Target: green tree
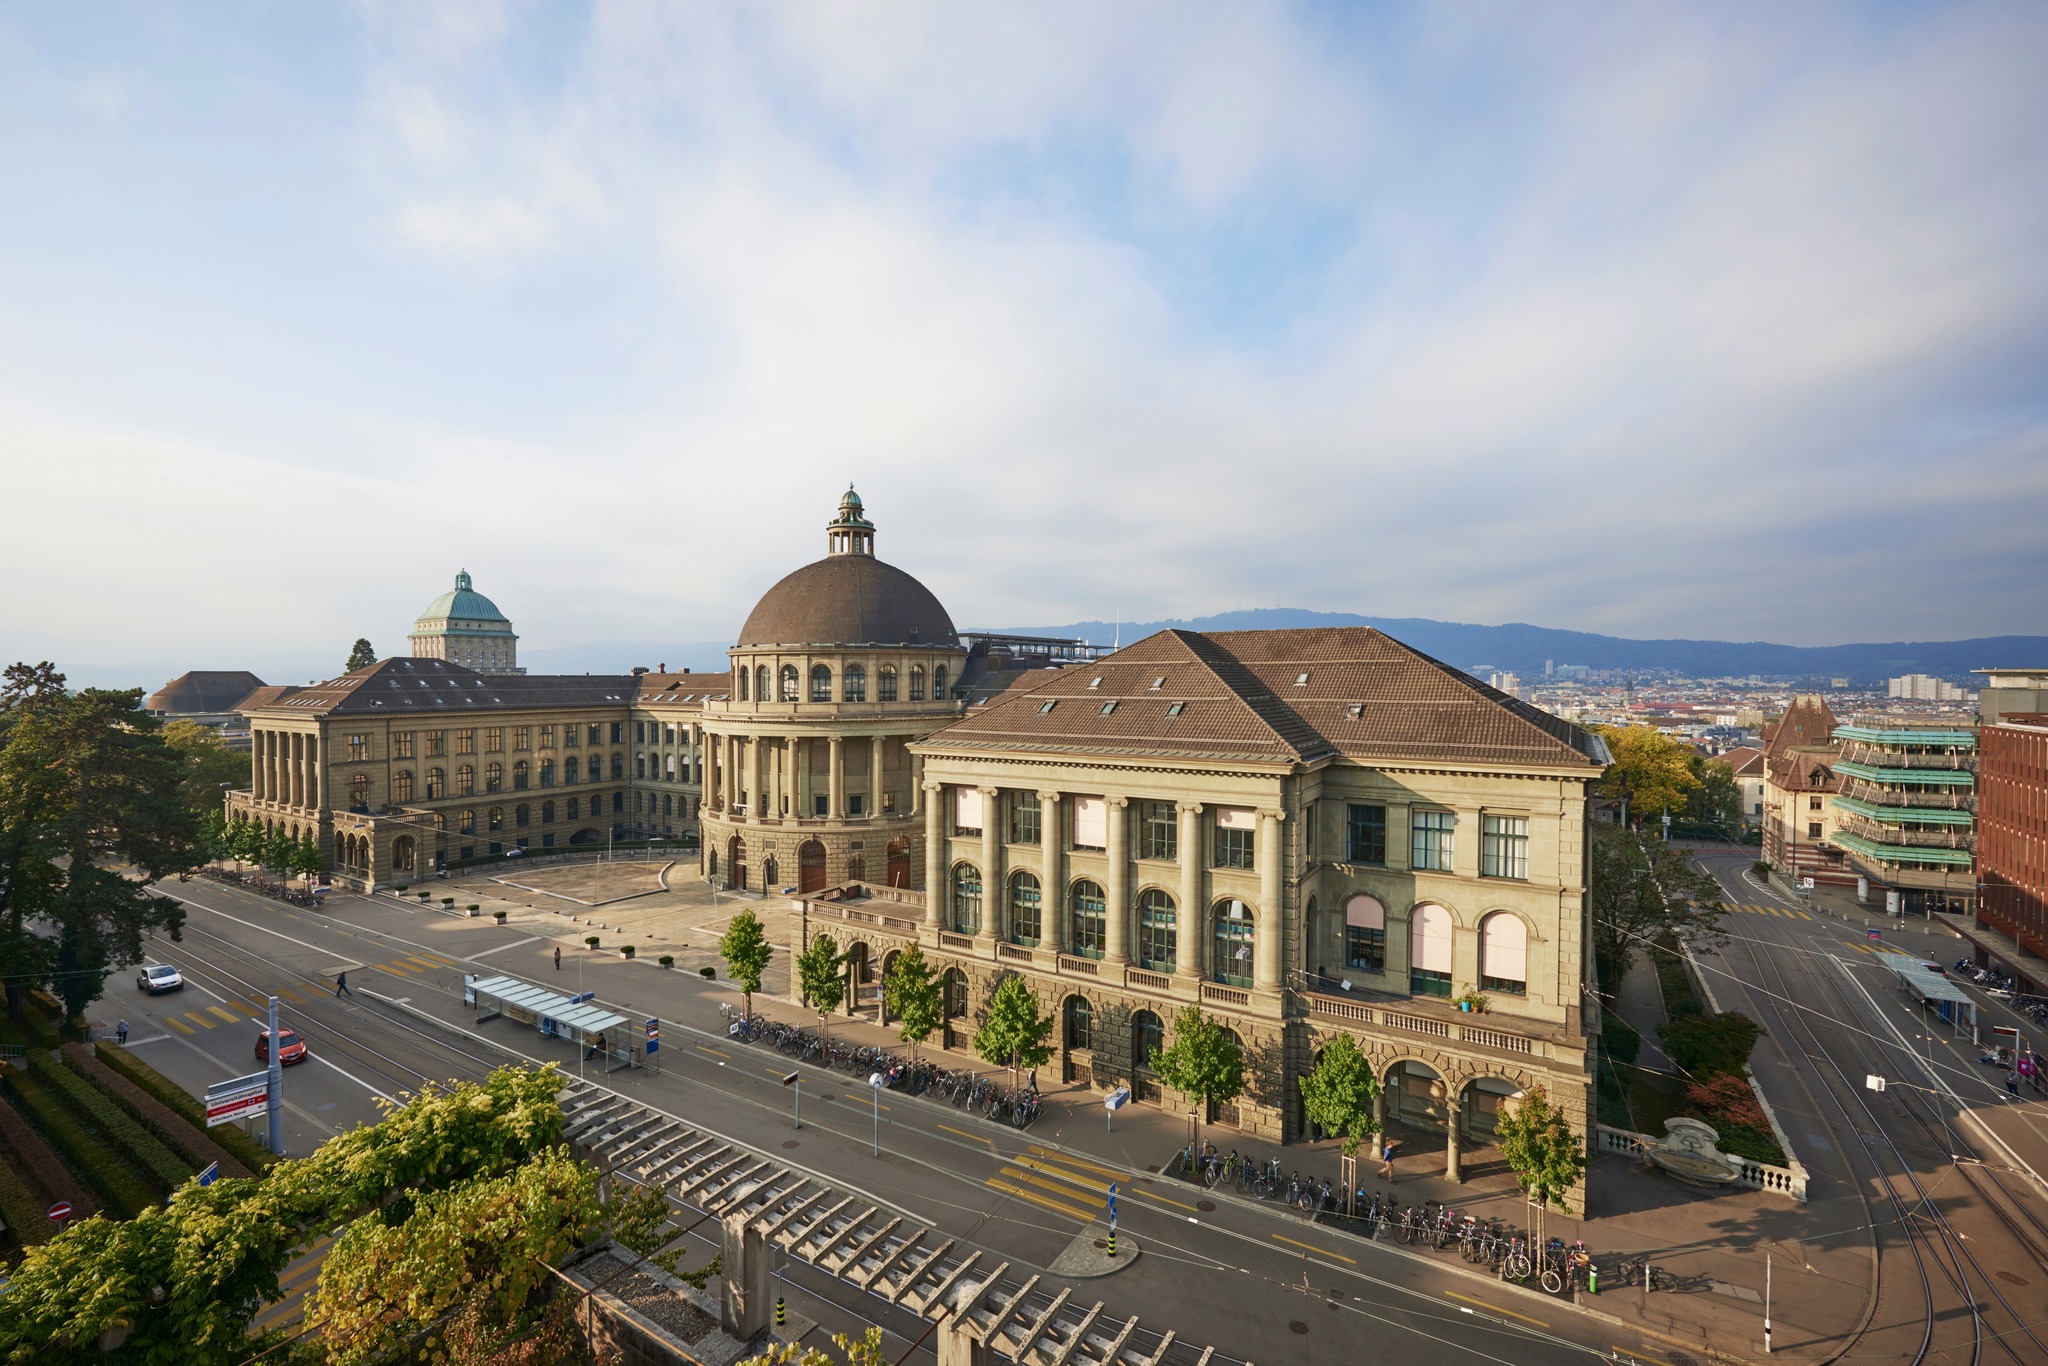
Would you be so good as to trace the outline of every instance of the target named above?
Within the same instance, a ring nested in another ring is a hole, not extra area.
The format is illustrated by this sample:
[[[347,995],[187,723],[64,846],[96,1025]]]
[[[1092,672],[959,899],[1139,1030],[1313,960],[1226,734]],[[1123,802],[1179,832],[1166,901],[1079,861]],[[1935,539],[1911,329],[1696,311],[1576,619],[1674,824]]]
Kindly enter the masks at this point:
[[[729,923],[719,942],[719,951],[727,967],[729,977],[742,987],[745,1012],[751,1016],[751,995],[762,988],[763,976],[773,957],[773,948],[759,919],[751,909],[741,909]]]
[[[885,1001],[888,1011],[899,1020],[899,1038],[911,1047],[913,1058],[919,1048],[943,1023],[943,984],[938,974],[915,943],[893,958],[884,983]]]
[[[241,862],[256,863],[261,862],[266,836],[262,826],[244,817],[237,817],[229,825],[225,842],[229,856]]]
[[[1056,1020],[1050,1015],[1040,1015],[1038,999],[1021,977],[1014,974],[1004,977],[991,996],[984,1018],[971,1041],[976,1053],[987,1063],[1010,1068],[1012,1088],[1016,1085],[1016,1071],[1021,1067],[1034,1069],[1048,1061],[1055,1050],[1049,1040]]]
[[[1687,796],[1683,816],[1690,822],[1714,829],[1731,841],[1737,838],[1745,819],[1739,782],[1731,765],[1722,760],[1693,755],[1687,762],[1698,784]]]
[[[1308,1119],[1329,1133],[1341,1136],[1343,1154],[1354,1157],[1362,1140],[1381,1128],[1373,1118],[1374,1104],[1380,1089],[1372,1061],[1359,1051],[1350,1035],[1340,1032],[1325,1046],[1313,1070],[1298,1081]]]
[[[345,672],[353,672],[376,663],[378,657],[370,641],[366,638],[358,638],[351,649],[345,667]]]
[[[1602,992],[1612,995],[1625,975],[1633,956],[1667,934],[1695,949],[1719,942],[1724,903],[1718,882],[1691,863],[1688,853],[1640,832],[1607,825],[1588,827],[1589,892],[1596,966]]]
[[[164,744],[173,752],[179,769],[179,786],[185,800],[201,818],[223,811],[223,789],[249,787],[251,770],[251,756],[231,750],[214,728],[183,720],[164,722],[162,733]]]
[[[1527,1196],[1540,1210],[1554,1204],[1561,1212],[1572,1212],[1564,1197],[1581,1181],[1589,1159],[1561,1111],[1551,1105],[1542,1086],[1533,1084],[1509,1107],[1504,1105],[1496,1122],[1495,1143]]]
[[[1600,795],[1626,801],[1632,818],[1639,821],[1665,810],[1682,812],[1688,794],[1700,784],[1688,761],[1690,750],[1654,726],[1607,726],[1594,728],[1607,744],[1613,760],[1597,787]]]
[[[845,958],[830,934],[819,933],[795,961],[803,1000],[818,1012],[822,1031],[830,1015],[843,1002],[846,986],[844,971]]]
[[[1741,1074],[1762,1031],[1756,1022],[1742,1012],[1730,1011],[1716,1014],[1694,1015],[1672,1020],[1659,1027],[1658,1033],[1667,1054],[1687,1075],[1700,1079],[1725,1074]]]
[[[313,878],[321,872],[324,862],[319,845],[312,834],[305,834],[292,844],[285,864],[286,870],[293,874]]]
[[[296,842],[284,827],[280,826],[267,831],[262,844],[260,862],[265,869],[283,873],[289,867]]]
[[[836,1333],[831,1340],[841,1353],[837,1359],[819,1347],[791,1342],[780,1343],[765,1353],[748,1358],[740,1366],[889,1366],[883,1347],[880,1327],[869,1327],[860,1339]]]
[[[1196,1151],[1199,1155],[1199,1126],[1210,1103],[1230,1104],[1244,1091],[1244,1067],[1241,1049],[1232,1036],[1197,1006],[1188,1005],[1176,1015],[1173,1042],[1155,1056],[1152,1066],[1165,1084],[1194,1103]]]

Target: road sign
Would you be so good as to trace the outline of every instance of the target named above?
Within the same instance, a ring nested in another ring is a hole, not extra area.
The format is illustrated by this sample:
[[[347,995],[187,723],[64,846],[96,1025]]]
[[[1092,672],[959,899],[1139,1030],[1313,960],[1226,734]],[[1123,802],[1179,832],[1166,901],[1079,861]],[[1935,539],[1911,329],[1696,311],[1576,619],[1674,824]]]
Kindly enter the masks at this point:
[[[658,1018],[651,1017],[646,1021],[647,1038],[645,1051],[648,1056],[655,1055],[659,1050],[660,1028]]]
[[[1873,1074],[1866,1074],[1866,1088],[1875,1092],[1881,1092],[1886,1089],[1887,1079],[1881,1075]]]
[[[800,1072],[794,1071],[782,1077],[782,1084],[785,1086],[790,1086],[798,1082],[801,1076]]]
[[[219,1165],[217,1159],[199,1173],[197,1179],[200,1186],[204,1187],[212,1184],[219,1178]]]
[[[1104,1104],[1107,1109],[1113,1111],[1121,1108],[1131,1100],[1131,1092],[1128,1086],[1121,1085],[1105,1096]]]
[[[1872,942],[1881,942],[1881,931],[1876,929],[1871,929],[1867,931],[1867,939]]]
[[[1114,1182],[1110,1182],[1108,1189],[1108,1215],[1113,1224],[1117,1218],[1117,1205],[1118,1185]]]
[[[269,1111],[268,1098],[269,1074],[264,1072],[223,1081],[207,1088],[203,1102],[209,1127],[264,1115]]]
[[[69,1218],[73,1211],[73,1207],[69,1202],[60,1200],[54,1203],[49,1207],[48,1216],[51,1220],[60,1223]]]

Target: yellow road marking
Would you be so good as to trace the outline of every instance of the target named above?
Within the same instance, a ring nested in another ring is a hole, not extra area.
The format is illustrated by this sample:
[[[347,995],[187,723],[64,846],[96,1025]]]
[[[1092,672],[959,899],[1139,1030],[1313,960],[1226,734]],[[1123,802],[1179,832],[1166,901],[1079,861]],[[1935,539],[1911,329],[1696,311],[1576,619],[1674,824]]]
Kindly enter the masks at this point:
[[[205,1028],[210,1029],[218,1027],[219,1021],[202,1011],[186,1012],[185,1018]]]
[[[1018,1198],[1023,1199],[1075,1219],[1084,1224],[1094,1223],[1095,1215],[1089,1212],[1078,1210],[1024,1188],[991,1178],[986,1185]]]
[[[700,1044],[695,1044],[694,1047],[701,1051],[715,1055],[720,1057],[729,1059],[732,1055],[715,1048]]]
[[[1493,1312],[1505,1315],[1546,1329],[1549,1325],[1544,1321],[1506,1309],[1488,1302],[1476,1299],[1454,1292],[1445,1292],[1448,1297],[1481,1307]]]
[[[383,970],[401,975],[408,975],[420,970],[414,967],[410,967],[402,961],[397,961],[378,965]]]
[[[209,1013],[218,1017],[221,1021],[231,1023],[237,1022],[240,1017],[236,1012],[230,1010],[223,1006],[213,1006],[205,1008]]]
[[[282,999],[289,1001],[295,1004],[302,1004],[302,998],[286,988],[280,988],[274,993]]]
[[[325,1257],[315,1257],[305,1261],[295,1269],[287,1271],[279,1280],[280,1289],[287,1294],[291,1293],[293,1288],[301,1285],[309,1277],[317,1274],[323,1263]]]
[[[785,1070],[774,1067],[764,1067],[764,1071],[770,1075],[779,1078],[789,1075]]]
[[[1106,1202],[1106,1183],[1090,1173],[1079,1173],[1067,1170],[1043,1160],[1028,1160],[1020,1159],[1018,1164],[1028,1170],[1035,1171],[1065,1182],[1086,1192],[1099,1203]]]
[[[1197,1207],[1142,1189],[1134,1189],[1130,1193],[1134,1195],[1171,1205],[1190,1212],[1198,1212]]]
[[[1007,1166],[1001,1169],[1001,1174],[1050,1192],[1064,1199],[1086,1203],[1098,1210],[1106,1206],[1106,1195],[1097,1196],[1031,1173],[1030,1169],[1020,1169]]]
[[[944,1124],[938,1124],[937,1128],[971,1140],[986,1143],[993,1147],[993,1140],[987,1136],[970,1133]]]
[[[1798,918],[1806,919],[1810,921],[1814,918],[1809,913],[1803,910],[1795,912]],[[1651,1360],[1655,1360],[1653,1357]]]
[[[1299,1242],[1281,1235],[1274,1234],[1269,1236],[1277,1240],[1319,1255],[1333,1258],[1355,1266],[1355,1260],[1351,1258],[1323,1248]]]
[[[192,1035],[195,1031],[175,1016],[166,1018],[166,1023],[186,1035]]]
[[[406,960],[430,968],[446,966],[432,959],[418,955],[408,955]]]
[[[1050,1161],[1102,1173],[1110,1179],[1121,1181],[1127,1179],[1127,1173],[1075,1157],[1050,1151],[1038,1145],[1030,1145],[1029,1151],[1035,1155]]]

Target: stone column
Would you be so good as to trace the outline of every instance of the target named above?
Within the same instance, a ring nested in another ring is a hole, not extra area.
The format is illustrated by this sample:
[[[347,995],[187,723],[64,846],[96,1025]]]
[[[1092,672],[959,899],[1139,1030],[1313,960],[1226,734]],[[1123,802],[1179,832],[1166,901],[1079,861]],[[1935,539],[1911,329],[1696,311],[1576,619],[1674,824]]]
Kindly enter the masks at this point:
[[[308,738],[311,803],[316,811],[326,811],[324,736],[315,735]]]
[[[736,738],[728,733],[718,737],[720,747],[719,764],[723,805],[729,819],[737,800],[737,779],[738,763],[736,749]]]
[[[1001,794],[999,788],[980,788],[983,806],[983,818],[981,847],[983,870],[983,912],[978,938],[987,952],[993,957],[993,945],[1000,936],[998,923],[1003,911],[1003,858]]]
[[[942,913],[945,888],[946,849],[943,822],[944,799],[942,785],[933,784],[923,791],[925,823],[925,927],[935,934],[944,924]]]
[[[771,1321],[771,1254],[761,1230],[748,1213],[729,1215],[722,1221],[721,1258],[724,1295],[721,1310],[721,1325],[727,1333],[745,1342],[768,1327]]]
[[[923,756],[911,752],[909,780],[912,805],[911,815],[917,815],[922,813],[925,794],[923,779]]]
[[[868,789],[866,797],[866,807],[871,818],[879,817],[883,812],[882,792],[882,755],[883,737],[871,735],[868,739],[869,752],[868,775]]]
[[[1459,1130],[1460,1108],[1457,1097],[1447,1095],[1445,1105],[1447,1121],[1447,1138],[1445,1179],[1462,1184],[1460,1135]],[[1447,1090],[1449,1083],[1447,1078],[1446,1083]]]
[[[753,775],[752,809],[758,819],[767,819],[776,815],[771,792],[772,780],[772,748],[761,736],[750,737],[749,746]]]
[[[808,781],[808,754],[807,741],[801,737],[792,737],[787,741],[791,796],[794,818],[803,819],[810,817],[810,797]]]
[[[275,801],[277,792],[276,762],[277,758],[276,734],[275,730],[265,730],[260,734],[259,759],[259,797],[266,801]]]
[[[1039,795],[1041,828],[1041,945],[1057,953],[1065,950],[1066,944],[1064,917],[1066,906],[1063,883],[1062,856],[1062,793],[1055,791],[1040,791]]]
[[[1267,810],[1258,812],[1257,858],[1259,869],[1261,906],[1255,932],[1254,959],[1254,988],[1267,991],[1277,990],[1280,984],[1284,927],[1280,828],[1281,812]]]
[[[296,807],[305,807],[305,736],[294,732],[290,738],[290,765],[291,771],[290,804]]]
[[[828,817],[835,821],[844,820],[843,742],[840,736],[834,735],[829,738],[828,805]]]
[[[1108,866],[1106,892],[1106,924],[1104,962],[1114,965],[1127,962],[1129,957],[1131,907],[1129,895],[1129,845],[1127,825],[1128,798],[1120,796],[1106,796]]]
[[[1181,803],[1176,806],[1179,819],[1178,859],[1181,876],[1181,888],[1176,931],[1176,974],[1190,985],[1201,978],[1201,938],[1206,925],[1206,908],[1203,903],[1201,815],[1203,809],[1200,803]]]

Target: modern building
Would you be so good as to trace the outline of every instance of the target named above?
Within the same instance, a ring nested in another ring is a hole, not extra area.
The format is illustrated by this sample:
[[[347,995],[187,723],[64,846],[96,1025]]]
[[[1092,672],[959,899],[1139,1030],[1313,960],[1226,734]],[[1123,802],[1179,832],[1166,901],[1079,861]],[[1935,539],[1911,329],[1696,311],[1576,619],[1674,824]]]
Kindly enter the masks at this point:
[[[216,729],[233,749],[247,749],[249,744],[248,733],[237,710],[241,701],[266,685],[258,676],[246,671],[190,671],[177,677],[148,698],[144,708],[159,719],[188,721]]]
[[[1976,919],[1978,945],[1994,944],[2003,965],[2021,979],[2023,989],[2039,992],[2048,987],[2048,972],[2041,961],[2048,956],[2048,714],[2008,712],[1979,732],[1977,835],[1977,875],[1981,883]]]
[[[1923,674],[1912,674],[1889,679],[1887,683],[1887,696],[1892,699],[1949,702],[1967,701],[1971,695],[1967,691],[1943,679]]]
[[[1858,878],[1859,900],[1880,892],[1890,914],[1966,913],[1974,899],[1973,859],[1977,732],[1969,726],[1908,723],[1892,718],[1867,718],[1834,728],[1839,755],[1832,767],[1839,786],[1830,804],[1837,817],[1832,839]]]
[[[2048,667],[2027,669],[1981,669],[1973,671],[1986,675],[1986,682],[1977,695],[1979,716],[1983,725],[1996,724],[2009,714],[2029,715],[2048,714]]]
[[[452,589],[438,597],[422,612],[408,638],[413,658],[440,659],[480,673],[492,675],[514,675],[526,672],[516,664],[517,637],[509,621],[490,599],[475,591],[466,569],[457,573]]]
[[[1837,753],[1833,736],[1837,723],[1824,698],[1812,693],[1797,696],[1781,719],[1764,727],[1763,824],[1763,859],[1787,876],[1831,883],[1851,883],[1855,875],[1845,870],[1841,849],[1831,841],[1836,817],[1828,799],[1840,788],[1834,769]]]

